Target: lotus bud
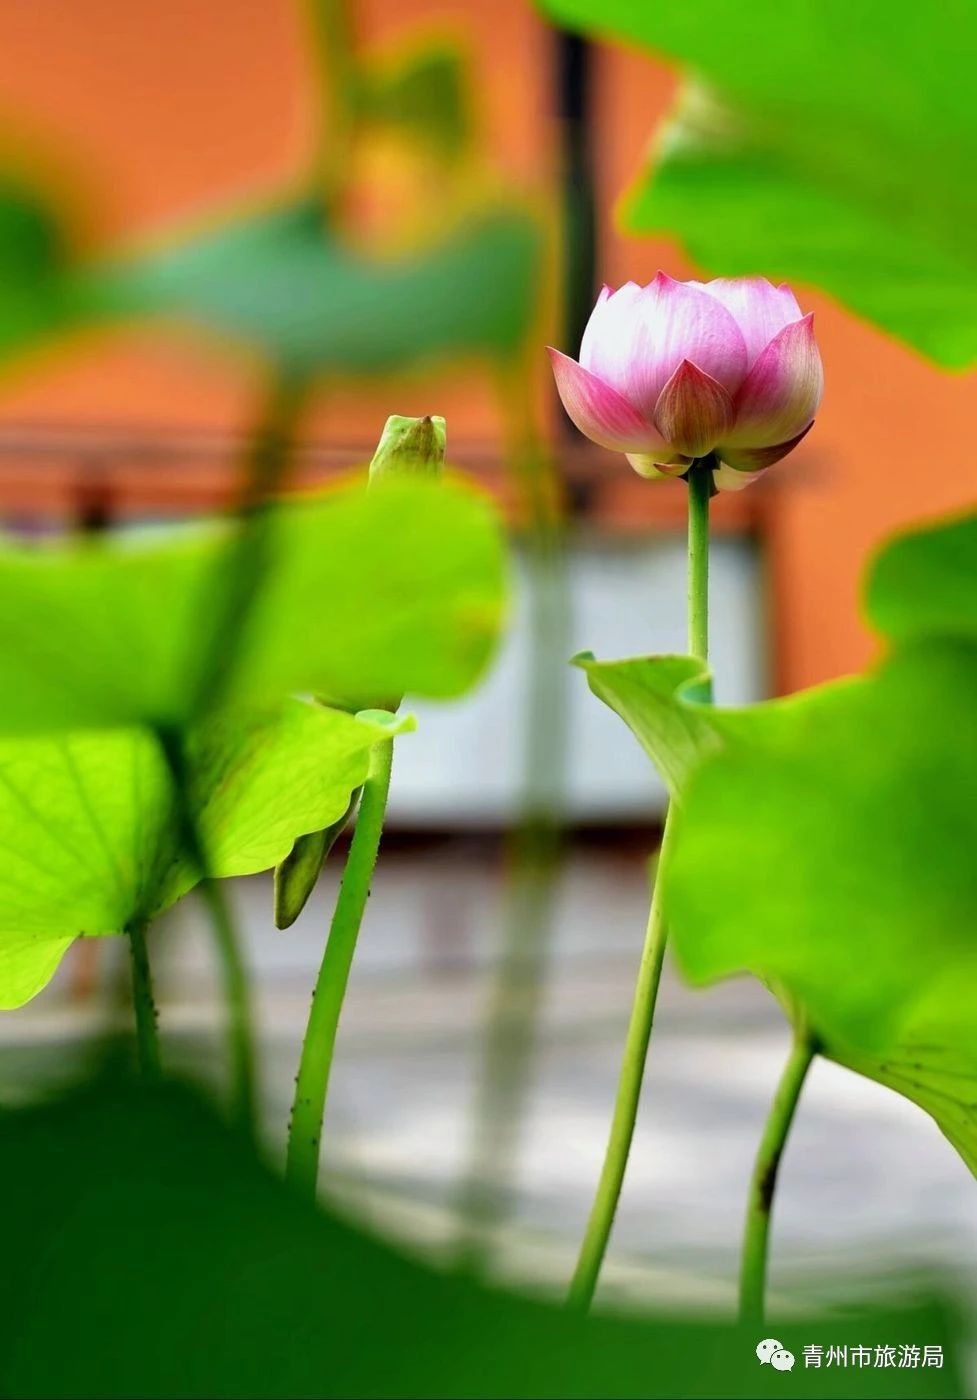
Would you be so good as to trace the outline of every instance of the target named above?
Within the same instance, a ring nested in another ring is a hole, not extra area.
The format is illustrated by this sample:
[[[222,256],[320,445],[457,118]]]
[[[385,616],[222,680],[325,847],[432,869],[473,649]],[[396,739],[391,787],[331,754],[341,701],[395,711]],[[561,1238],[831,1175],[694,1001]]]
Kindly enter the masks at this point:
[[[390,415],[369,468],[370,484],[413,476],[438,477],[443,469],[446,441],[446,419],[436,416],[412,417]],[[360,794],[359,788],[352,793],[347,811],[327,829],[298,837],[288,856],[276,867],[274,879],[274,912],[276,927],[286,929],[298,918],[317,882],[322,868],[336,841],[355,813]],[[399,707],[400,698],[378,704],[376,697],[352,699],[320,695],[317,702],[352,712],[371,705],[394,713]]]
[[[756,277],[680,283],[660,272],[646,288],[630,282],[614,291],[604,286],[584,333],[578,361],[550,347],[549,352],[560,397],[570,418],[585,436],[601,446],[624,453],[638,474],[654,479],[684,475],[695,460],[709,459],[716,490],[736,490],[756,479],[759,473],[789,453],[810,430],[823,393],[823,369],[813,330],[813,315],[804,316],[790,288]]]
[[[439,476],[444,465],[446,442],[445,418],[439,416],[409,417],[390,415],[369,468],[369,478],[371,483],[384,479],[412,476]]]
[[[302,911],[317,882],[323,866],[339,837],[352,820],[362,789],[357,787],[351,795],[348,807],[339,819],[326,829],[298,837],[291,851],[276,868],[274,874],[274,920],[276,928],[283,930],[291,926]]]

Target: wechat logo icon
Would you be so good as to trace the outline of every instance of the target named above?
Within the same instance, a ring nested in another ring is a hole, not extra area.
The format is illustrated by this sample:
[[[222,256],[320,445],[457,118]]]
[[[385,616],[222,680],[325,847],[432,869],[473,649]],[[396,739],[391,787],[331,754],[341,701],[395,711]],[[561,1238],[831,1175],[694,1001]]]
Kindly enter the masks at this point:
[[[774,1339],[767,1339],[760,1342],[756,1348],[756,1354],[761,1364],[771,1364],[777,1371],[790,1371],[795,1363],[794,1355],[783,1347],[781,1343]]]

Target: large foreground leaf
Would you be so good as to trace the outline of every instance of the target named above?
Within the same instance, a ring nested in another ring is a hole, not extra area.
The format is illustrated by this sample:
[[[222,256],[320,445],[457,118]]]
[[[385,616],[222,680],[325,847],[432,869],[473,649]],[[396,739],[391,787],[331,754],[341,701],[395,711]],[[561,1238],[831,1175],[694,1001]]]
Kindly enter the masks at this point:
[[[624,720],[655,765],[673,801],[680,802],[690,777],[708,756],[726,750],[748,753],[753,746],[774,747],[782,736],[787,743],[822,721],[823,716],[843,712],[849,695],[863,684],[857,677],[835,682],[818,689],[819,709],[816,720],[803,697],[792,697],[747,709],[719,709],[706,702],[709,670],[693,657],[653,656],[600,662],[587,652],[574,660],[585,672],[592,692]]]
[[[309,691],[350,698],[357,708],[409,693],[446,698],[468,689],[485,667],[500,629],[504,590],[504,554],[500,532],[489,504],[467,488],[416,480],[385,483],[383,491],[349,488],[275,510],[270,531],[270,562],[225,684],[225,699],[247,705],[277,704],[288,693]],[[220,644],[231,526],[178,527],[152,536],[124,536],[93,546],[37,548],[9,545],[0,552],[0,731],[132,724],[179,725],[187,719],[204,648]]]
[[[543,0],[546,11],[567,25],[640,44],[675,60],[694,76],[627,205],[626,222],[633,232],[676,232],[700,264],[716,275],[763,274],[821,286],[852,308],[949,367],[964,367],[977,361],[977,258],[970,232],[973,221],[972,171],[977,161],[977,97],[969,68],[977,43],[977,8],[963,0],[935,8],[880,0],[757,0],[747,6],[712,0],[688,4],[648,4],[645,0]]]
[[[309,1208],[259,1166],[248,1144],[230,1137],[201,1103],[184,1092],[104,1085],[43,1107],[5,1115],[0,1126],[0,1222],[5,1264],[0,1281],[0,1394],[15,1396],[164,1396],[639,1397],[850,1396],[852,1375],[842,1366],[812,1370],[801,1362],[803,1345],[892,1346],[902,1342],[944,1348],[942,1368],[868,1367],[858,1373],[858,1396],[954,1397],[961,1392],[954,1333],[945,1307],[909,1302],[887,1312],[864,1306],[852,1316],[777,1318],[776,1337],[798,1357],[790,1375],[757,1364],[757,1334],[704,1318],[575,1317],[562,1306],[484,1287],[419,1262],[332,1215]]]
[[[889,543],[873,563],[866,584],[866,606],[870,620],[879,631],[896,641],[936,633],[977,638],[977,515],[970,514],[904,534]]]
[[[134,920],[148,918],[175,901],[195,883],[200,874],[181,847],[169,776],[158,742],[147,730],[133,729],[2,740],[0,752],[0,1009],[21,1005],[45,985],[74,937],[120,933]],[[354,716],[308,703],[290,700],[278,713],[244,720],[225,717],[199,727],[188,735],[189,795],[213,876],[227,877],[263,871],[283,859],[297,837],[337,820],[366,776],[371,745],[389,741],[412,722],[379,713]]]
[[[816,691],[803,699],[810,721],[788,741],[720,755],[704,764],[686,792],[673,859],[665,873],[666,906],[676,952],[687,975],[698,984],[747,970],[772,984],[791,1012],[809,1022],[828,1056],[897,1089],[929,1110],[973,1170],[977,1171],[977,845],[977,723],[977,645],[940,639],[905,648],[835,713],[827,714]]]

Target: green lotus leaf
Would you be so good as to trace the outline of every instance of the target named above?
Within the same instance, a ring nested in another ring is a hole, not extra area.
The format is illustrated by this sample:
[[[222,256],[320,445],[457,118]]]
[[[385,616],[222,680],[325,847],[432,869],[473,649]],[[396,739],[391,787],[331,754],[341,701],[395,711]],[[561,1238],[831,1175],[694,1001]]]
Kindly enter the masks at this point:
[[[447,699],[468,689],[487,666],[502,623],[506,568],[502,538],[491,505],[468,487],[414,479],[385,483],[382,492],[352,486],[273,510],[270,522],[267,567],[243,634],[234,639],[233,663],[224,679],[223,701],[238,706],[277,705],[287,694],[312,692],[342,699],[350,709],[409,693]],[[222,523],[111,537],[103,543],[42,547],[6,544],[0,552],[0,732],[129,725],[180,726],[192,717],[194,682],[207,649],[223,644],[231,524]]]
[[[821,287],[854,310],[948,367],[963,368],[977,361],[977,257],[970,231],[973,221],[972,172],[977,160],[977,96],[970,75],[970,57],[977,47],[977,9],[956,3],[939,10],[878,0],[758,0],[744,7],[721,0],[699,0],[693,5],[648,4],[645,0],[543,0],[542,8],[563,25],[647,49],[678,64],[690,78],[625,204],[624,220],[629,233],[675,233],[700,265],[715,275],[761,274]]]
[[[800,697],[791,697],[746,709],[715,708],[706,701],[711,673],[694,657],[654,656],[599,662],[588,652],[574,659],[586,674],[592,692],[624,720],[655,765],[673,800],[680,802],[691,775],[708,756],[727,749],[748,753],[754,745],[769,746],[803,732],[807,723],[805,706]],[[818,692],[825,714],[843,713],[849,693],[862,687],[858,677],[825,685]]]
[[[0,1006],[6,1010],[27,1001],[48,982],[75,937],[122,933],[132,921],[149,918],[179,899],[201,876],[181,844],[170,778],[159,743],[147,729],[128,729],[7,738],[0,741]],[[337,821],[367,774],[371,747],[413,727],[412,719],[366,713],[357,716],[294,699],[270,714],[213,718],[187,735],[188,794],[213,877],[258,873],[283,860],[297,838]]]
[[[44,193],[8,171],[0,172],[0,362],[28,351],[49,336],[62,332],[82,317],[83,311],[73,282],[74,266],[66,215]]]
[[[977,515],[968,514],[905,533],[887,544],[872,564],[866,584],[866,609],[874,627],[895,641],[937,633],[977,638]]]
[[[308,199],[226,214],[200,231],[172,237],[155,249],[89,272],[85,296],[106,318],[163,317],[186,322],[260,350],[279,370],[296,377],[327,373],[378,374],[426,364],[434,358],[467,354],[509,355],[523,343],[536,311],[543,250],[542,226],[527,210],[514,206],[492,207],[451,230],[434,246],[393,259],[368,258],[345,245],[327,230],[320,202]]]
[[[637,1312],[574,1314],[555,1300],[473,1282],[351,1223],[347,1214],[305,1205],[185,1087],[120,1085],[109,1080],[64,1098],[5,1113],[0,1121],[0,1217],[6,1266],[0,1276],[0,1392],[13,1396],[319,1396],[541,1397],[746,1398],[763,1395],[850,1397],[855,1386],[843,1365],[804,1372],[803,1345],[877,1347],[901,1341],[942,1348],[944,1365],[917,1369],[868,1367],[859,1372],[856,1394],[869,1400],[948,1400],[968,1392],[960,1373],[967,1354],[951,1291],[943,1304],[903,1274],[894,1304],[881,1299],[827,1315],[798,1312],[777,1320],[776,1337],[799,1358],[794,1381],[756,1362],[757,1332],[705,1314],[686,1315],[675,1305],[655,1316]]]
[[[818,691],[796,699],[794,736],[712,756],[691,779],[679,814],[675,851],[665,875],[666,910],[679,963],[692,981],[701,984],[747,970],[775,987],[792,1014],[804,1016],[829,1057],[897,1089],[929,1111],[972,1168],[977,1171],[977,988],[977,865],[973,857],[977,836],[977,727],[973,720],[977,681],[977,643],[932,637],[906,646],[830,713]]]

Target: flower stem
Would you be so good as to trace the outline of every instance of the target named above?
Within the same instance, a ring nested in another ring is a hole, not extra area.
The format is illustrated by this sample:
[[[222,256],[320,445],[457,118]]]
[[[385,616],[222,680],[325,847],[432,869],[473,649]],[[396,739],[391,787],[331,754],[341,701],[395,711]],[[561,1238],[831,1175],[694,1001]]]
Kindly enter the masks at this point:
[[[317,79],[319,114],[315,167],[320,183],[319,191],[326,214],[334,223],[339,215],[350,166],[350,147],[356,130],[360,108],[360,79],[355,48],[350,0],[309,0],[308,6],[313,55]]]
[[[626,1039],[611,1127],[602,1170],[575,1271],[568,1294],[568,1305],[586,1312],[591,1303],[613,1225],[633,1137],[666,944],[666,930],[662,907],[662,871],[669,854],[672,825],[669,812],[666,818],[647,927]]]
[[[248,1135],[255,1133],[257,1104],[255,1054],[250,990],[240,946],[240,941],[221,881],[209,875],[207,854],[194,809],[184,738],[179,731],[163,727],[156,731],[172,782],[175,821],[182,849],[199,876],[199,891],[207,910],[223,986],[227,1020],[226,1032],[235,1120]]]
[[[286,1178],[307,1198],[314,1201],[318,1179],[321,1133],[330,1074],[342,1005],[379,848],[390,784],[393,744],[385,741],[372,747],[368,776],[363,787],[360,806],[327,941],[313,996],[298,1072],[288,1139]]]
[[[232,1099],[236,1120],[244,1132],[253,1136],[258,1128],[257,1074],[251,991],[239,936],[221,880],[206,878],[199,886],[200,894],[207,908],[222,978],[227,1020],[226,1035],[232,1083]]]
[[[132,976],[132,992],[135,1015],[138,1059],[140,1072],[145,1080],[154,1081],[160,1077],[161,1068],[158,1033],[150,967],[146,942],[146,924],[140,920],[134,920],[127,928]]]
[[[816,1042],[807,1030],[802,1027],[796,1031],[792,1050],[779,1082],[756,1157],[750,1186],[742,1253],[740,1280],[740,1316],[742,1322],[759,1323],[763,1322],[771,1213],[779,1166],[804,1082],[817,1050]]]
[[[708,654],[708,583],[709,561],[709,504],[712,491],[712,472],[707,460],[704,464],[694,464],[688,476],[688,651],[693,656],[706,661]]]
[[[599,1182],[567,1299],[569,1306],[586,1311],[591,1304],[612,1229],[633,1138],[667,939],[663,908],[663,877],[670,856],[673,826],[671,806],[665,816],[657,870],[620,1073],[612,1123]],[[709,500],[713,490],[709,459],[693,465],[688,474],[688,622],[689,652],[703,661],[707,660],[708,616]]]

